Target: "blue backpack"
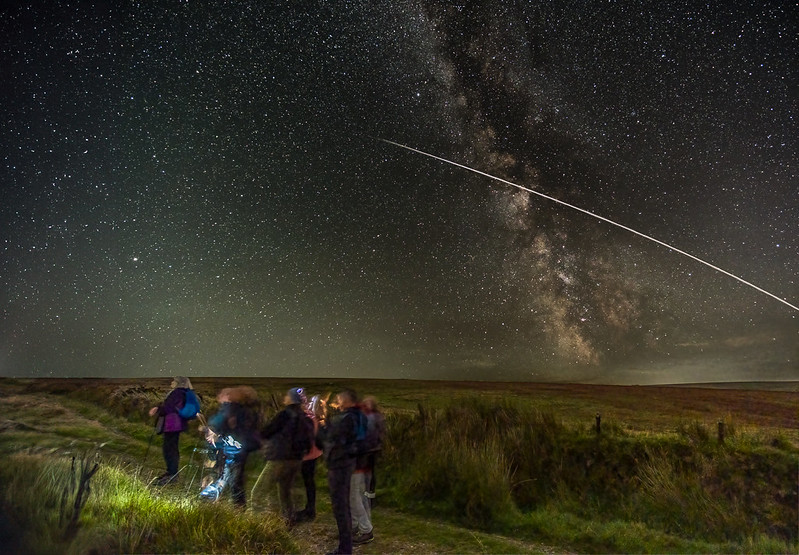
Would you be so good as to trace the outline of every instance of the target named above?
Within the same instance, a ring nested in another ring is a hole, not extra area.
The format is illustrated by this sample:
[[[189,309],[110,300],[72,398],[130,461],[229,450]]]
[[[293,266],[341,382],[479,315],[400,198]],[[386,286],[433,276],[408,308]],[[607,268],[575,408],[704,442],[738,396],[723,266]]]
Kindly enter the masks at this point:
[[[367,435],[368,423],[366,415],[360,410],[357,410],[358,420],[356,430],[356,435],[354,449],[355,454],[359,456],[369,452],[370,448]]]
[[[185,394],[185,401],[183,407],[178,410],[178,413],[180,417],[186,420],[190,420],[196,418],[201,411],[201,405],[199,399],[194,391],[190,389],[186,389]]]

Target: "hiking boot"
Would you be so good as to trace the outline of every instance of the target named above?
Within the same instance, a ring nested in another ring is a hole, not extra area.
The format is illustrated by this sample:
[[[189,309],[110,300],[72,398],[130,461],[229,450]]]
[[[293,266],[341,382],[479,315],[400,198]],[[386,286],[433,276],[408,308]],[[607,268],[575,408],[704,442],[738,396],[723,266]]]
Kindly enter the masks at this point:
[[[201,499],[209,501],[214,502],[218,500],[221,493],[220,489],[216,483],[211,483],[202,490],[200,494]]]
[[[177,482],[177,474],[164,473],[163,475],[159,476],[155,483],[158,486],[164,486],[168,484]]]
[[[372,531],[366,533],[360,532],[354,535],[352,541],[354,545],[361,545],[374,541],[374,536]]]
[[[304,509],[305,510],[298,511],[295,515],[295,523],[310,522],[315,520],[315,511],[311,511]]]

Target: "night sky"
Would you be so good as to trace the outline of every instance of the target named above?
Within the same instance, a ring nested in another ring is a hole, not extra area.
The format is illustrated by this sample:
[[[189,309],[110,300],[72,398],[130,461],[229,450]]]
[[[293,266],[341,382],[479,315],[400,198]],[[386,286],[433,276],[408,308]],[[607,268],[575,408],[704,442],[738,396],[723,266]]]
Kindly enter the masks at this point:
[[[391,140],[455,161],[594,212],[698,256],[794,305],[799,304],[799,16],[795,2],[756,2],[735,4],[654,1],[456,2],[381,0],[321,2],[206,2],[170,1],[98,3],[47,1],[0,10],[1,160],[0,171],[0,376],[311,376],[651,383],[799,379],[799,311],[673,251],[543,198],[381,141]]]

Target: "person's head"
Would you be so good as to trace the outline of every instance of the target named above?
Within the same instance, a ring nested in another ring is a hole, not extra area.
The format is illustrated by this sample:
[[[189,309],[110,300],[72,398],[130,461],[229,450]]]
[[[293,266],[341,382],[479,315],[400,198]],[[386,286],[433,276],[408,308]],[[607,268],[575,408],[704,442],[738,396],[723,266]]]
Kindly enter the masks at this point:
[[[337,405],[340,410],[344,410],[351,407],[356,405],[358,401],[356,393],[351,389],[346,389],[337,394]]]
[[[177,376],[172,379],[171,386],[173,388],[180,388],[193,389],[190,380],[186,377],[181,376]]]
[[[376,398],[372,396],[367,396],[361,401],[361,405],[364,411],[364,412],[371,413],[378,412],[379,408],[378,407],[378,403]]]
[[[217,397],[217,401],[221,404],[230,402],[230,394],[231,388],[224,388],[218,393]]]
[[[324,417],[325,405],[325,401],[318,395],[314,395],[311,399],[307,406],[307,410],[312,414],[318,418]]]
[[[288,391],[284,399],[284,404],[288,405],[295,404],[301,404],[303,405],[307,403],[307,397],[304,388],[293,388]]]
[[[245,405],[257,402],[258,398],[257,393],[251,386],[238,386],[227,388],[223,390],[226,394],[226,401],[232,403],[236,403],[241,405]]]

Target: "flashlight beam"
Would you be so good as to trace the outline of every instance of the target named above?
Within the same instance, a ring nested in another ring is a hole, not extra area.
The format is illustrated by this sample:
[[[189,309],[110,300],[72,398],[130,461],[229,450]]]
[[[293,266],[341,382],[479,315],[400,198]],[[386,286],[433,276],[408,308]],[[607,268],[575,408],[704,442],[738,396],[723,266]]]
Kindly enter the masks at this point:
[[[767,291],[731,273],[696,256],[636,230],[574,205],[545,194],[459,163],[386,139],[372,137],[376,140],[458,167],[525,191],[580,212],[639,236],[698,262],[714,270],[730,277],[762,293],[799,312],[799,308],[774,294]]]

